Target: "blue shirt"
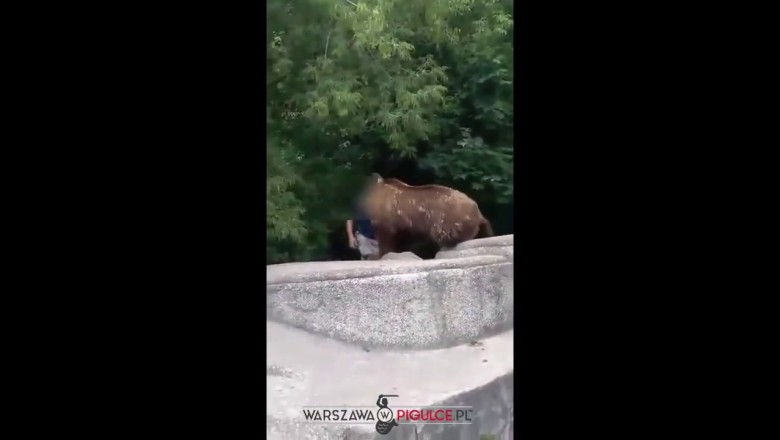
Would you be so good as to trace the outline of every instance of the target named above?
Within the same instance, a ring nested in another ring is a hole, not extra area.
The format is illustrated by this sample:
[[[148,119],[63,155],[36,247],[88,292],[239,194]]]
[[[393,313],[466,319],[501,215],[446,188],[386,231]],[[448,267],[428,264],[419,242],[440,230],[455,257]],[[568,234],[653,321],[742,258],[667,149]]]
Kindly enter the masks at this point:
[[[365,237],[371,239],[375,239],[374,230],[368,217],[359,207],[356,207],[355,219],[354,217],[353,222],[356,231]]]

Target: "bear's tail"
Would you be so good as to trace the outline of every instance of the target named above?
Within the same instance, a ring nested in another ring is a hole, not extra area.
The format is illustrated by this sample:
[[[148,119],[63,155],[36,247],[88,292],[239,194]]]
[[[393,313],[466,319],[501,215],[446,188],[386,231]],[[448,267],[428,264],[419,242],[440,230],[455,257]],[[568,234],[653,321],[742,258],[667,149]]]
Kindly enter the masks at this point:
[[[495,236],[490,223],[487,219],[483,218],[483,222],[479,226],[478,232],[475,238],[483,238]]]

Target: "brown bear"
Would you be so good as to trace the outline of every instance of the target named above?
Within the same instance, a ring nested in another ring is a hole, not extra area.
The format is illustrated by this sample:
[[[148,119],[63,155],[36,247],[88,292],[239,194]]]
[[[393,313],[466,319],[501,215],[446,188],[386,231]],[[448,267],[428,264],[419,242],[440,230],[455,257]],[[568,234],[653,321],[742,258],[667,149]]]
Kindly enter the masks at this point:
[[[396,179],[383,179],[380,175],[373,173],[360,199],[363,208],[370,219],[375,230],[380,258],[389,252],[400,252],[399,246],[411,240],[430,240],[436,243],[443,249],[451,248],[460,243],[472,239],[493,236],[493,232],[489,222],[481,213],[476,202],[460,191],[437,185],[410,186]]]

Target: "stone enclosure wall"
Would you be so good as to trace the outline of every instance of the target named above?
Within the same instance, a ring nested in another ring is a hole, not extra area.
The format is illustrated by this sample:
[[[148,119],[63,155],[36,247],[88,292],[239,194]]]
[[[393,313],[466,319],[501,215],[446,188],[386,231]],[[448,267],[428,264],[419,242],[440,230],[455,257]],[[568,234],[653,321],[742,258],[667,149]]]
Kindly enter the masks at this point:
[[[440,251],[433,260],[422,260],[410,253],[390,254],[380,261],[354,261],[295,263],[267,266],[268,390],[267,436],[271,439],[447,439],[512,438],[514,429],[512,384],[513,380],[513,306],[514,302],[513,235],[467,241],[450,250]],[[341,425],[302,423],[302,405],[372,405],[378,393],[398,394],[395,405],[473,405],[476,417],[472,425],[401,425],[386,436],[379,435],[372,425]],[[448,374],[431,375],[432,369]],[[421,383],[420,377],[434,378]]]
[[[267,267],[267,311],[269,320],[284,323],[322,335],[370,347],[438,348],[451,346],[510,328],[513,318],[513,256],[512,235],[465,242],[452,250],[440,252],[434,260],[406,259],[390,254],[381,261],[352,261],[279,264]]]

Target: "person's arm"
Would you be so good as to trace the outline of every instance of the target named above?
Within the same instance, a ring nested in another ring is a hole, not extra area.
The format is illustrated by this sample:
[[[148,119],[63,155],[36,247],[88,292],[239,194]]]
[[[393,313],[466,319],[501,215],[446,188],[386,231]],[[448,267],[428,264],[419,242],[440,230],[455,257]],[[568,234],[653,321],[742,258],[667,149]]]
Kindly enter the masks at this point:
[[[350,219],[346,221],[346,228],[348,239],[349,245],[354,248],[356,245],[356,239],[353,230],[353,221]]]

